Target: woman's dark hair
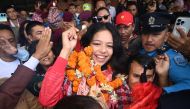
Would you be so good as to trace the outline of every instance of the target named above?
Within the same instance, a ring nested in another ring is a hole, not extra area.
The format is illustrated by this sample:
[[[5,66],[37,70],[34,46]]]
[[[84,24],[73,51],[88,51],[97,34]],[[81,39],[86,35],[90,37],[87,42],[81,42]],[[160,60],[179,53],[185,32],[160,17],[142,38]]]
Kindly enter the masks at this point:
[[[25,25],[27,25],[30,21],[29,20],[25,20],[25,21],[21,23],[21,25],[19,29],[19,34],[20,38],[19,36],[19,42],[21,45],[22,46],[28,45],[29,44],[27,39],[25,38],[28,36],[25,36],[24,31],[26,31],[26,29]]]
[[[121,65],[121,62],[119,60],[123,61],[128,60],[124,58],[128,56],[125,56],[124,52],[124,48],[121,43],[120,35],[117,30],[115,26],[110,23],[94,23],[96,24],[92,24],[88,29],[86,33],[82,38],[81,41],[81,45],[84,47],[89,46],[93,38],[93,37],[96,33],[100,31],[107,30],[112,34],[113,42],[113,54],[111,58],[108,63],[106,63],[103,67],[107,66],[107,64],[110,64],[114,71],[117,73],[125,72],[124,67],[125,66],[126,65]],[[120,66],[124,66],[123,67],[122,67]]]
[[[93,98],[89,96],[73,95],[75,96],[66,96],[60,101],[58,103],[55,107],[54,109],[102,109],[101,105]]]

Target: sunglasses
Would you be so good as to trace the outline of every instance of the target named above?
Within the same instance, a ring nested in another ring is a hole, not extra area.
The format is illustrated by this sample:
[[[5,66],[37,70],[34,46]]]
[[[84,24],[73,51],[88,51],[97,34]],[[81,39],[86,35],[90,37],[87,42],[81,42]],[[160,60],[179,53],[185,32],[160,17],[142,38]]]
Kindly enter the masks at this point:
[[[105,15],[103,16],[97,16],[97,19],[99,22],[103,20],[103,19],[106,20],[108,19],[109,15]]]

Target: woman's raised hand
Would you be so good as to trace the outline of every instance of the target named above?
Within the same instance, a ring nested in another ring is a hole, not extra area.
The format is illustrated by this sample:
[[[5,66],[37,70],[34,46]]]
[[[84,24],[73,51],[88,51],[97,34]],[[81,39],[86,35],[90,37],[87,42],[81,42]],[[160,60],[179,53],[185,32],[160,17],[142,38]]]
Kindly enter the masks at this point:
[[[77,36],[78,38],[77,33],[78,29],[74,27],[71,27],[71,28],[67,30],[62,33],[62,43],[63,47],[61,51],[60,56],[66,59],[67,59],[71,51],[75,48],[77,41]]]

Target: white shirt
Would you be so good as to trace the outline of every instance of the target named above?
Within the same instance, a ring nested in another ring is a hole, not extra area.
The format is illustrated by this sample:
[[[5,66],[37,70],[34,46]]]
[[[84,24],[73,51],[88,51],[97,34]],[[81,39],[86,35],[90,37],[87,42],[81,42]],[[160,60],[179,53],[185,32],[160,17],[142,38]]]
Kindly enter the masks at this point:
[[[0,60],[0,78],[7,78],[11,77],[11,74],[14,73],[20,63],[21,62],[17,59],[11,62],[6,62],[1,59]]]
[[[11,62],[6,62],[1,59],[0,60],[0,78],[7,78],[11,77],[11,74],[14,73],[18,66],[19,64],[20,66],[20,61],[17,59]],[[29,68],[34,71],[35,71],[36,68],[39,63],[39,60],[31,56],[29,60],[23,64],[25,66]]]

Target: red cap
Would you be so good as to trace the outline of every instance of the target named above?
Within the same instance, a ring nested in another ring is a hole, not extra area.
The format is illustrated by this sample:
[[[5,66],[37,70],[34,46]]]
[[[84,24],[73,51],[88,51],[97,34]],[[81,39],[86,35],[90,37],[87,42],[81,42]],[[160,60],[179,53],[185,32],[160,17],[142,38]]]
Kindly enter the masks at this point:
[[[116,25],[123,24],[127,26],[131,25],[132,23],[133,25],[134,19],[133,21],[133,16],[130,12],[126,11],[124,11],[120,13],[116,16]]]

